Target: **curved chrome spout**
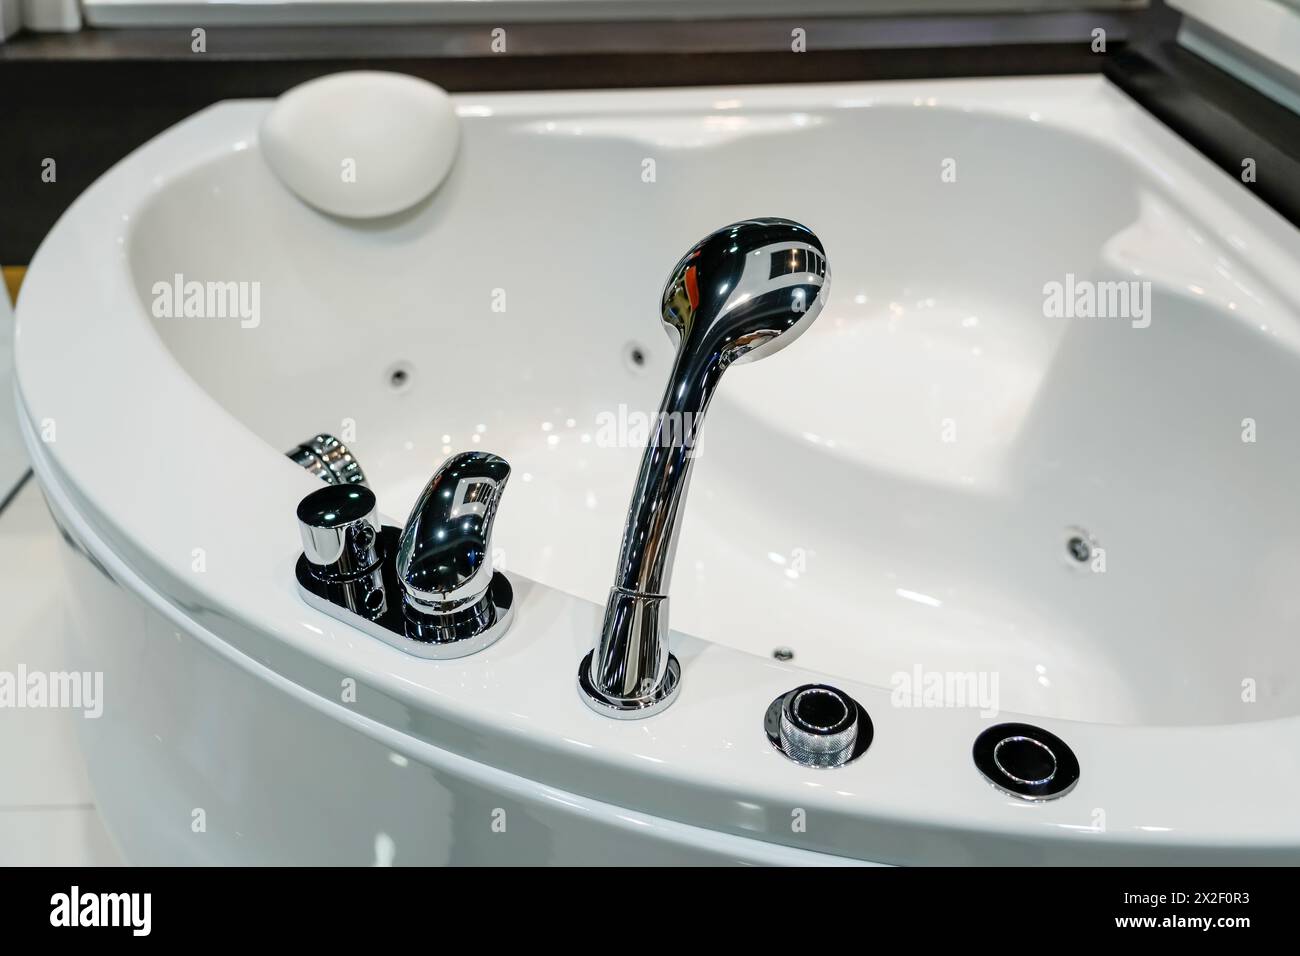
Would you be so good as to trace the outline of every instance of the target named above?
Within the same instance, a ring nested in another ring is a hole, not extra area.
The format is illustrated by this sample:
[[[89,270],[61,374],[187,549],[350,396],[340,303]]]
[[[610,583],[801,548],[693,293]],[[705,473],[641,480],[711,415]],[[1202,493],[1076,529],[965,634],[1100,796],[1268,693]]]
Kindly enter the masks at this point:
[[[496,511],[511,470],[504,458],[486,452],[467,452],[450,457],[431,478],[414,505],[400,539],[395,565],[407,606],[418,613],[443,616],[466,610],[485,600],[492,578],[491,533]]]
[[[761,359],[787,346],[809,326],[823,307],[830,276],[821,241],[806,227],[788,220],[771,218],[734,223],[702,240],[679,261],[668,279],[662,297],[662,322],[679,346],[655,426],[640,466],[623,535],[616,575],[597,645],[580,666],[579,681],[585,700],[599,712],[618,717],[643,717],[671,704],[679,687],[680,668],[668,649],[668,590],[684,502],[703,418],[723,372],[732,364]]]

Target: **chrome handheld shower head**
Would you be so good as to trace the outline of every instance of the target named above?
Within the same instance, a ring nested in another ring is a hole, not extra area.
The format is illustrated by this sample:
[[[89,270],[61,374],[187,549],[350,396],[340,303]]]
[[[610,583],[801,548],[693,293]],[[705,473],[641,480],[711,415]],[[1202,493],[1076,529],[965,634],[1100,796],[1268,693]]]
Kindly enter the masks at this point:
[[[678,348],[655,428],[642,459],[625,526],[617,569],[596,647],[580,664],[579,683],[584,698],[596,711],[615,717],[642,717],[663,709],[676,697],[681,669],[668,650],[668,589],[684,501],[702,419],[723,372],[729,365],[765,358],[790,344],[814,321],[824,305],[829,286],[829,271],[822,243],[809,228],[787,219],[765,218],[733,223],[698,242],[673,268],[662,294],[661,318]]]

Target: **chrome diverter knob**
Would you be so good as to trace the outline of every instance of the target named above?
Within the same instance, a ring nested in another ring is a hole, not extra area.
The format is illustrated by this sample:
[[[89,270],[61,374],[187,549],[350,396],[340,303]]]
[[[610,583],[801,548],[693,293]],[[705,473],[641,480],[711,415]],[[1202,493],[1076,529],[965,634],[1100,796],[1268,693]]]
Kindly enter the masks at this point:
[[[858,731],[857,709],[837,689],[824,685],[809,685],[785,697],[779,719],[779,735],[786,754],[796,761],[812,766],[837,766],[845,762],[852,754]]]
[[[832,768],[841,766],[861,756],[871,744],[874,733],[873,724],[865,709],[844,691],[826,684],[806,684],[795,688],[773,701],[764,716],[764,727],[770,743],[790,760],[809,768]]]

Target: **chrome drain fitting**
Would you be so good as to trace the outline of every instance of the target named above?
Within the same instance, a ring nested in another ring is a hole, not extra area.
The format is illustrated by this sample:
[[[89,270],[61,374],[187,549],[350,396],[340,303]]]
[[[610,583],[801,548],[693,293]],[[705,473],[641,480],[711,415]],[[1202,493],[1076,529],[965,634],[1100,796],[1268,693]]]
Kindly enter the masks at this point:
[[[973,749],[973,757],[977,768],[989,783],[1002,792],[1030,801],[1045,801],[1065,796],[1076,784],[1080,775],[1079,764],[1072,750],[1057,736],[1039,727],[1018,723],[1004,723],[987,729],[977,737]]]

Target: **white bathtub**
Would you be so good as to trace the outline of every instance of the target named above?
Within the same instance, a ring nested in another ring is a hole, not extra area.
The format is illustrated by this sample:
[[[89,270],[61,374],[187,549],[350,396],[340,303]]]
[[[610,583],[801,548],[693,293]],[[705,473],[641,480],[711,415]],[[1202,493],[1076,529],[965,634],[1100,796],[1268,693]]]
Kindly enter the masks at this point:
[[[32,262],[17,315],[18,404],[37,474],[66,539],[73,664],[104,673],[104,713],[82,735],[98,802],[127,859],[143,863],[819,863],[1244,863],[1300,861],[1300,640],[1300,514],[1291,492],[1300,476],[1300,239],[1293,228],[1100,77],[457,97],[464,142],[449,181],[415,211],[363,226],[325,217],[288,194],[260,159],[256,131],[269,102],[220,103],[162,135],[113,168],[66,212]],[[673,650],[682,663],[682,695],[667,711],[639,722],[603,719],[580,701],[574,675],[598,628],[640,451],[620,428],[655,410],[672,353],[658,326],[658,292],[672,264],[695,240],[729,221],[766,214],[799,219],[823,239],[833,275],[828,308],[800,341],[769,361],[728,372],[705,427],[673,579]],[[512,630],[488,650],[457,661],[419,660],[312,609],[295,592],[296,502],[319,484],[282,453],[318,431],[346,434],[391,522],[399,525],[427,476],[452,451],[490,449],[513,464],[495,539],[518,598]],[[862,758],[832,771],[801,768],[770,747],[761,720],[773,698],[809,680],[835,683],[868,709],[876,737]],[[1078,787],[1059,800],[1031,804],[991,788],[971,761],[974,737],[1001,720],[1035,723],[1066,740],[1082,765]],[[174,277],[260,283],[259,321],[153,317],[154,284]],[[1060,319],[1046,314],[1047,283],[1150,281],[1147,316]],[[995,707],[906,697],[909,682],[938,675],[997,680]],[[1102,565],[1068,558],[1069,537],[1083,536]]]

